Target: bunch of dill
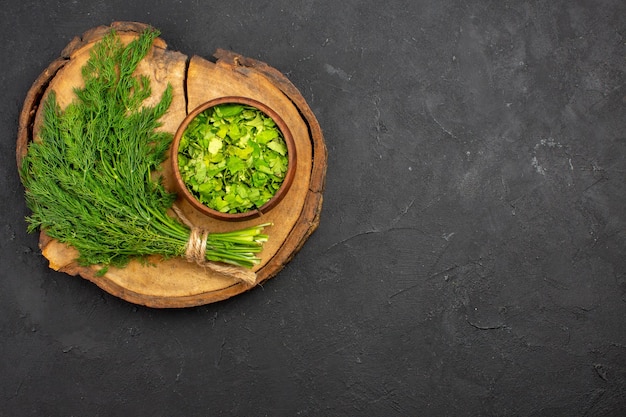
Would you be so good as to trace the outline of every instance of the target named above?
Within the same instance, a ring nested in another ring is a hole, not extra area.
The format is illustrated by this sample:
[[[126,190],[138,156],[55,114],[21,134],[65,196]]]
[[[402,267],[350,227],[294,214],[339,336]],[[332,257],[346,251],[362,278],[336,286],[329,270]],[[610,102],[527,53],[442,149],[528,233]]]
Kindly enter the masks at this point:
[[[184,255],[191,230],[167,214],[176,197],[165,190],[159,176],[154,174],[165,159],[172,137],[170,133],[155,130],[162,124],[158,121],[166,112],[172,100],[172,89],[170,84],[154,107],[141,105],[151,94],[149,77],[134,75],[138,63],[145,57],[159,32],[151,27],[125,46],[115,31],[111,30],[92,48],[90,58],[82,69],[84,87],[74,89],[76,99],[62,111],[52,90],[43,104],[43,120],[38,139],[30,144],[20,172],[28,207],[33,214],[26,218],[30,232],[41,229],[48,235],[77,249],[79,253],[78,261],[83,265],[95,265],[123,267],[131,258],[157,254],[169,257]],[[261,234],[264,224],[234,232],[209,234],[207,238],[206,259],[250,268],[261,260],[256,256],[268,236]]]

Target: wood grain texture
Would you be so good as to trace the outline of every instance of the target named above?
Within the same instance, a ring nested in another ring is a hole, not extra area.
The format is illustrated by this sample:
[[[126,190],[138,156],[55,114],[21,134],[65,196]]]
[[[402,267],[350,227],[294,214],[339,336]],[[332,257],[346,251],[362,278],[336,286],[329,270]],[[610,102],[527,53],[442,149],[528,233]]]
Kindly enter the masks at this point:
[[[215,53],[216,63],[197,56],[189,57],[179,52],[170,50],[160,37],[136,70],[150,77],[153,94],[147,104],[154,104],[169,83],[174,91],[172,104],[163,119],[162,129],[173,134],[188,112],[209,99],[226,95],[238,95],[251,97],[268,105],[280,115],[292,131],[297,148],[297,173],[289,192],[275,208],[258,218],[241,222],[226,222],[206,217],[179,198],[176,203],[188,219],[194,224],[216,232],[227,231],[263,222],[273,223],[266,230],[270,238],[261,253],[262,263],[254,268],[258,284],[275,276],[302,246],[319,223],[326,169],[326,149],[320,126],[301,94],[281,73],[264,63],[221,49]],[[175,308],[195,306],[220,301],[251,289],[255,286],[224,276],[180,258],[166,259],[159,257],[132,261],[124,268],[110,268],[105,275],[98,275],[98,266],[81,266],[76,261],[78,251],[49,237],[41,231],[39,246],[52,269],[85,278],[111,294],[133,303],[159,308]],[[71,41],[61,54],[36,80],[27,94],[19,120],[17,144],[17,163],[19,167],[31,141],[36,140],[40,122],[40,104],[53,89],[60,105],[64,107],[74,99],[73,89],[82,86],[81,68],[88,59],[91,47],[113,27],[125,43],[135,38],[147,25],[135,22],[115,22],[111,25],[94,28]],[[173,192],[171,167],[166,160],[162,173],[166,187]]]

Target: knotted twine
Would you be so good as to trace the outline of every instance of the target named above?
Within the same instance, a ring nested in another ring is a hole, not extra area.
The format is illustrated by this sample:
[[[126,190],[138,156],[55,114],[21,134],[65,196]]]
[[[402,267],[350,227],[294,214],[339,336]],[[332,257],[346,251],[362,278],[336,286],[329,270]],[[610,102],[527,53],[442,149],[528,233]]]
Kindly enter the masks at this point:
[[[185,247],[185,257],[188,262],[193,262],[202,267],[207,268],[213,271],[239,280],[252,285],[256,284],[256,273],[243,267],[229,265],[208,261],[206,257],[207,240],[209,235],[209,231],[203,228],[198,227],[192,224],[177,206],[173,204],[172,208],[178,217],[190,230],[190,235]]]

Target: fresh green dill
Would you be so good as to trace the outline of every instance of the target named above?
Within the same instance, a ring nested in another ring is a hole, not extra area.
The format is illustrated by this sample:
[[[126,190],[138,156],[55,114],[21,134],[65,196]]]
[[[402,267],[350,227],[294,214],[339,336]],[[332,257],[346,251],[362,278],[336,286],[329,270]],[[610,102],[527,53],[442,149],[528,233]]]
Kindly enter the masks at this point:
[[[28,207],[32,213],[27,219],[29,231],[44,230],[49,236],[78,249],[79,261],[82,265],[125,266],[131,258],[157,254],[166,257],[183,256],[190,233],[189,228],[167,214],[175,199],[175,195],[166,191],[158,173],[172,139],[172,134],[156,130],[162,125],[159,121],[172,103],[172,88],[169,84],[157,105],[144,107],[143,102],[152,95],[148,76],[134,74],[138,64],[147,54],[159,31],[151,28],[142,32],[138,38],[124,46],[115,30],[111,30],[92,48],[90,58],[81,71],[85,87],[74,89],[76,99],[62,110],[56,100],[55,94],[52,90],[43,104],[43,120],[38,139],[30,144],[20,171]],[[209,234],[207,241],[207,260],[249,267],[259,263],[258,254],[267,238],[262,232],[267,223],[234,232]]]

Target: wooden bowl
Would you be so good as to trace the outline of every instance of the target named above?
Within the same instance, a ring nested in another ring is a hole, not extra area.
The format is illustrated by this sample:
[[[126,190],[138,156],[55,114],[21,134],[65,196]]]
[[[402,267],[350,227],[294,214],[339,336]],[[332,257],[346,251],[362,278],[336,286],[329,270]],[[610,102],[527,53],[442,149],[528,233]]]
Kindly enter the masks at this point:
[[[293,136],[287,125],[275,111],[266,105],[256,100],[247,97],[233,96],[227,96],[210,100],[197,107],[186,116],[176,131],[170,150],[170,161],[177,193],[201,213],[216,219],[228,221],[237,221],[246,220],[257,217],[270,210],[280,202],[287,193],[293,181],[296,171],[296,148]],[[191,121],[201,113],[213,107],[222,104],[240,104],[253,107],[261,111],[273,120],[282,134],[287,147],[288,159],[288,166],[283,182],[272,198],[259,208],[237,213],[224,213],[209,207],[199,201],[188,189],[179,171],[178,157],[180,142],[184,132]]]

